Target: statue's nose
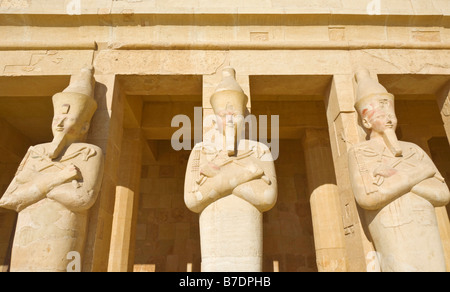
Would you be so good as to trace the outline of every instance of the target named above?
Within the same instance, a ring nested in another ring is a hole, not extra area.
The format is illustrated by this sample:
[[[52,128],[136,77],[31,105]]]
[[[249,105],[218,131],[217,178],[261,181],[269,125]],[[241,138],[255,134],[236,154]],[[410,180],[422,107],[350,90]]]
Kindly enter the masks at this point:
[[[66,118],[63,118],[59,121],[58,126],[59,127],[65,126],[64,125],[64,121],[65,123]]]
[[[391,115],[387,116],[387,124],[391,124],[390,125],[394,124],[395,117]]]

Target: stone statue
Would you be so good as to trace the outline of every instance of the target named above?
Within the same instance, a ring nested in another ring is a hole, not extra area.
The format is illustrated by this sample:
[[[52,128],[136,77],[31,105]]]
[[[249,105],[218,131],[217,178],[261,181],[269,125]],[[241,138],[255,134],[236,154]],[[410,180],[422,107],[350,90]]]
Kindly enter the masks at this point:
[[[66,271],[69,263],[76,257],[71,257],[69,253],[82,255],[87,232],[88,212],[95,202],[101,185],[103,170],[103,156],[101,148],[83,142],[89,129],[91,119],[97,107],[93,94],[93,68],[85,68],[79,74],[72,76],[69,87],[62,92],[53,96],[54,116],[52,127],[54,138],[52,142],[30,147],[13,180],[0,201],[0,207],[13,210],[19,213],[12,250],[10,271]]]
[[[216,135],[209,141],[205,141],[196,145],[191,154],[188,164],[185,183],[185,202],[188,208],[194,212],[200,213],[200,228],[202,263],[201,271],[208,272],[234,271],[253,272],[262,271],[262,213],[269,210],[274,206],[277,196],[277,184],[274,163],[269,148],[265,145],[256,141],[242,139],[242,133],[248,98],[235,79],[235,71],[231,68],[224,68],[223,73],[223,80],[211,98],[211,102],[216,118]]]
[[[450,195],[448,188],[439,172],[430,158],[421,148],[414,144],[397,140],[396,132],[397,120],[394,107],[394,96],[388,92],[382,85],[371,78],[368,70],[361,70],[356,75],[358,86],[357,100],[355,106],[360,116],[363,125],[369,135],[370,139],[355,146],[349,151],[349,169],[352,187],[357,203],[363,208],[369,231],[379,258],[382,271],[446,271],[443,248],[436,218],[435,207],[444,206],[449,203]]]

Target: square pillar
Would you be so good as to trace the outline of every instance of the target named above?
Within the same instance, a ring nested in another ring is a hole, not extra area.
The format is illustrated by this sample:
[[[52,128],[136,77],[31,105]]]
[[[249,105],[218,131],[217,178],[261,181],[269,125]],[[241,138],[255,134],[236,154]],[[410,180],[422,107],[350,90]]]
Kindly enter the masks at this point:
[[[450,223],[448,214],[449,206],[445,207],[439,207],[435,209],[439,227],[441,237],[444,249],[446,259],[446,263],[447,271],[450,271]],[[450,81],[437,94],[437,98],[438,104],[446,133],[447,138],[450,144]],[[446,181],[448,187],[450,182]]]
[[[120,88],[115,75],[95,75],[96,82],[95,94],[95,98],[98,104],[98,108],[92,120],[90,132],[88,138],[88,142],[97,145],[102,148],[105,156],[105,161],[103,181],[99,196],[96,203],[91,210],[90,217],[88,235],[85,252],[85,259],[83,259],[83,271],[90,272],[102,272],[107,271],[114,207],[114,201],[118,177],[119,161],[122,142],[124,106],[124,98],[120,92]]]
[[[366,260],[366,256],[375,249],[365,235],[350,182],[348,170],[348,151],[351,147],[364,139],[364,132],[358,124],[358,115],[354,107],[355,96],[353,75],[334,75],[330,89],[329,96],[325,101],[332,153],[340,197],[346,248],[348,259],[348,271],[355,272],[367,271],[368,262]]]

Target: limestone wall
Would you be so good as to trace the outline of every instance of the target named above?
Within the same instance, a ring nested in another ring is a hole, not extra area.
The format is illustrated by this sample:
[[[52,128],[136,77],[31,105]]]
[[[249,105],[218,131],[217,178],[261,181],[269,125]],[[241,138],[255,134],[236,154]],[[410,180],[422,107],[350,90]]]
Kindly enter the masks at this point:
[[[142,167],[141,189],[138,219],[136,233],[136,244],[134,266],[134,271],[170,271],[175,272],[200,271],[200,244],[198,215],[189,211],[184,205],[184,178],[190,151],[177,152],[172,149],[169,142],[161,141],[158,147],[158,161],[144,163]]]

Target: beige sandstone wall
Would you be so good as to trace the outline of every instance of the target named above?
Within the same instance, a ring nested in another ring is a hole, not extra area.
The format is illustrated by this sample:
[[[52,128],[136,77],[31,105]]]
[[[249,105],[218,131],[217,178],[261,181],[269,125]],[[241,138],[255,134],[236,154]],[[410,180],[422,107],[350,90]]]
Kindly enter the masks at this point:
[[[282,272],[292,271],[293,272],[310,272],[317,271],[312,224],[311,212],[309,204],[309,197],[304,157],[301,144],[301,140],[280,140],[280,155],[275,164],[277,175],[279,197],[276,205],[272,210],[264,214],[264,252],[263,267],[264,271],[270,272],[276,270]]]
[[[198,215],[189,211],[185,206],[183,197],[184,179],[189,151],[175,152],[170,145],[170,141],[161,141],[158,147],[158,157],[157,161],[144,163],[142,167],[141,189],[139,207],[138,219],[136,231],[136,244],[134,266],[134,271],[153,271],[186,272],[189,264],[191,271],[200,271],[200,245]]]

